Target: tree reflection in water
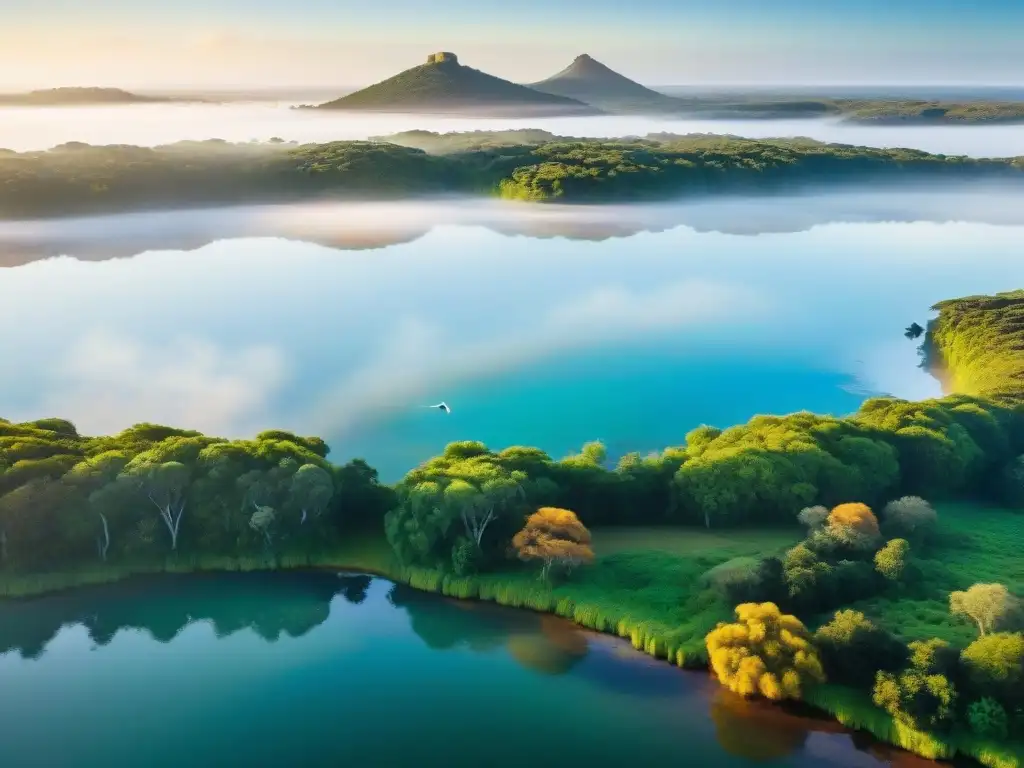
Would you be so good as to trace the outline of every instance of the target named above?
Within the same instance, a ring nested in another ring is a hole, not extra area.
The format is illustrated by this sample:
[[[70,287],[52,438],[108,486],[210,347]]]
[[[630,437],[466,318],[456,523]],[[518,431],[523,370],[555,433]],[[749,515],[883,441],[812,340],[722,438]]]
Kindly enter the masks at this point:
[[[543,674],[558,675],[566,673],[588,654],[587,635],[563,618],[526,611],[511,610],[479,602],[450,599],[420,592],[404,585],[394,585],[387,598],[393,605],[406,611],[413,631],[431,648],[438,650],[465,648],[478,652],[492,652],[504,649],[523,667]]]
[[[507,646],[508,652],[521,666],[544,674],[555,675],[565,674],[587,655],[589,647],[586,635],[562,618],[548,615],[539,615],[535,632],[527,633],[517,633],[509,638]]]
[[[362,604],[366,599],[369,586],[371,584],[373,577],[363,574],[339,574],[338,577],[340,589],[340,593],[346,601],[354,605]]]
[[[142,630],[162,644],[172,641],[186,626],[201,622],[209,623],[219,638],[248,628],[270,643],[283,636],[300,637],[328,619],[332,599],[338,594],[356,606],[364,600],[372,577],[356,575],[340,578],[334,573],[295,572],[291,573],[230,573],[140,578],[101,587],[90,587],[33,599],[0,602],[0,653],[15,652],[24,658],[36,659],[64,626],[84,625],[91,640],[98,646],[108,645],[121,630]]]
[[[710,714],[720,746],[729,754],[755,761],[771,761],[790,755],[803,747],[809,732],[800,719],[789,715],[779,708],[747,700],[723,688],[714,691],[710,707]]]
[[[695,672],[684,672],[649,658],[611,638],[597,639],[560,617],[510,609],[484,603],[443,598],[395,584],[387,591],[387,601],[408,615],[412,631],[430,648],[441,650],[462,648],[481,653],[505,653],[523,668],[544,675],[572,674],[599,687],[644,699],[678,697],[683,709],[689,696],[700,710],[707,704],[718,743],[728,754],[751,761],[774,761],[798,752],[823,764],[850,764],[852,742],[867,766],[882,762],[898,768],[920,768],[935,764],[886,746],[858,733],[851,735],[835,721],[802,715],[776,705],[742,699]],[[144,631],[161,643],[169,642],[191,623],[208,623],[220,638],[249,628],[267,642],[304,635],[327,619],[336,595],[355,607],[365,603],[373,579],[370,575],[311,572],[232,573],[144,578],[24,600],[0,601],[0,653],[13,652],[26,659],[40,658],[49,643],[64,627],[83,626],[94,643],[105,646],[122,630]],[[373,600],[381,600],[383,590],[374,593]]]

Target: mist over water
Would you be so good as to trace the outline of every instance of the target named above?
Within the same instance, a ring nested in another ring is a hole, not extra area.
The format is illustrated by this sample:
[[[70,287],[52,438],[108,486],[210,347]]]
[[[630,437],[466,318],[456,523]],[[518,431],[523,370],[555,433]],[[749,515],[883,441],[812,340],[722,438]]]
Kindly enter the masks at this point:
[[[122,106],[30,108],[0,108],[0,147],[18,151],[39,150],[74,141],[95,144],[159,145],[184,140],[220,139],[235,142],[281,138],[287,141],[314,142],[361,139],[415,129],[439,132],[525,128],[542,128],[559,135],[590,137],[618,137],[656,132],[730,134],[753,138],[804,136],[824,141],[878,147],[909,147],[935,153],[984,157],[1024,155],[1024,127],[1017,125],[989,126],[867,126],[841,123],[834,119],[778,120],[704,120],[615,116],[512,119],[483,119],[405,114],[298,111],[286,103],[226,103],[222,104],[138,104]]]
[[[19,331],[0,337],[0,356],[20,375],[0,380],[0,414],[9,419],[65,416],[91,434],[120,430],[138,421],[164,422],[226,436],[245,436],[273,426],[325,437],[337,460],[363,456],[390,481],[456,439],[480,439],[495,448],[527,443],[562,457],[588,440],[603,439],[613,455],[677,444],[700,422],[725,427],[760,413],[850,413],[872,393],[918,398],[940,394],[939,383],[918,368],[917,344],[902,337],[905,325],[928,320],[932,303],[950,297],[1012,289],[1024,284],[1024,193],[959,188],[943,192],[850,193],[762,199],[731,198],[658,206],[583,207],[515,205],[492,201],[286,206],[140,214],[58,222],[16,222],[0,225],[0,322]],[[453,407],[450,417],[420,407],[442,400]]]
[[[500,234],[546,239],[557,238],[595,242],[686,227],[699,232],[748,236],[802,232],[824,224],[857,223],[969,222],[1005,226],[1024,226],[1023,190],[983,183],[958,183],[954,188],[918,185],[881,188],[853,187],[844,190],[754,197],[728,195],[656,204],[586,205],[532,204],[480,198],[385,202],[322,202],[233,206],[186,210],[165,210],[58,219],[0,221],[0,267],[16,266],[45,258],[64,255],[85,261],[128,257],[152,250],[195,250],[219,240],[246,238],[283,238],[341,250],[372,250],[416,241],[441,226],[481,227]]]

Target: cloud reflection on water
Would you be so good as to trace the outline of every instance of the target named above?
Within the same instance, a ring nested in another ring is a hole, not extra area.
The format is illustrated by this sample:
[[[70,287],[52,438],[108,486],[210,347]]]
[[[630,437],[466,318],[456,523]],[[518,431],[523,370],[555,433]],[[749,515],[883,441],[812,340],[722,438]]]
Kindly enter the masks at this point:
[[[901,335],[911,321],[925,322],[934,301],[963,293],[996,291],[1024,284],[1024,266],[1019,260],[1024,198],[972,191],[870,195],[863,192],[760,200],[725,199],[676,205],[607,208],[505,205],[482,202],[274,207],[0,225],[0,240],[9,256],[32,262],[0,273],[0,322],[13,331],[0,340],[4,364],[21,374],[0,382],[0,415],[18,420],[52,415],[70,417],[88,433],[117,430],[141,420],[169,421],[227,436],[245,436],[268,426],[320,434],[332,444],[337,459],[361,455],[393,479],[453,439],[535,444],[559,456],[589,439],[606,439],[616,452],[653,449],[680,442],[687,431],[703,421],[727,427],[758,412],[786,412],[804,407],[837,414],[852,411],[865,395],[881,391],[912,398],[937,393],[937,385],[917,369],[916,345]],[[454,405],[445,420],[417,406],[443,399]],[[401,237],[411,241],[371,251],[338,250]],[[116,253],[136,257],[102,261],[36,258],[49,252],[99,260]],[[155,250],[197,235],[198,251]],[[555,237],[509,236],[501,233],[543,233]]]
[[[181,211],[157,211],[93,217],[27,221],[0,221],[0,266],[17,266],[41,259],[65,255],[88,262],[130,257],[148,251],[194,251],[219,240],[246,238],[276,238],[313,243],[337,250],[372,250],[416,241],[437,228],[475,226],[511,236],[596,241],[687,227],[697,232],[753,236],[774,233],[795,233],[834,223],[931,222],[970,222],[1006,226],[1024,226],[1024,194],[1019,190],[1001,190],[990,185],[964,184],[955,188],[853,189],[845,191],[751,198],[735,196],[661,204],[592,206],[542,205],[475,199],[452,201],[361,203],[317,203],[234,207]]]

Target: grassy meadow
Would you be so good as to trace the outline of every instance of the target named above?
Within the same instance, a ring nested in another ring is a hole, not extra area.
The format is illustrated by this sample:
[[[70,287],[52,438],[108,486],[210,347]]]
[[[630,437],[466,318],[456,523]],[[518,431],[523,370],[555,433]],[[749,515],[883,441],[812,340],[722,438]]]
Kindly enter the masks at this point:
[[[977,637],[977,628],[966,620],[951,616],[949,609],[949,593],[955,590],[964,590],[976,583],[1003,583],[1014,594],[1024,594],[1024,552],[1020,546],[1024,539],[1024,513],[1009,510],[966,504],[939,504],[938,539],[927,549],[914,555],[913,563],[921,572],[904,594],[897,597],[889,594],[869,600],[853,603],[849,607],[862,611],[866,616],[905,641],[920,640],[936,637],[963,648]]]
[[[715,570],[757,556],[779,555],[802,539],[802,530],[773,528],[712,531],[687,528],[625,527],[593,530],[594,564],[572,574],[572,578],[549,586],[537,578],[536,571],[523,569],[470,577],[443,576],[418,569],[399,570],[387,560],[386,546],[371,559],[361,552],[361,568],[390,574],[415,586],[455,596],[493,600],[503,604],[558,612],[588,627],[629,637],[635,646],[686,667],[705,665],[704,637],[718,622],[732,618],[732,609],[712,586]],[[1002,582],[1015,594],[1024,593],[1024,552],[1013,543],[1024,541],[1024,513],[968,504],[938,504],[939,526],[935,542],[912,560],[921,573],[903,593],[889,593],[848,605],[905,641],[937,637],[963,648],[977,636],[976,627],[949,612],[949,593],[980,582]],[[831,612],[808,621],[811,627],[828,622]]]

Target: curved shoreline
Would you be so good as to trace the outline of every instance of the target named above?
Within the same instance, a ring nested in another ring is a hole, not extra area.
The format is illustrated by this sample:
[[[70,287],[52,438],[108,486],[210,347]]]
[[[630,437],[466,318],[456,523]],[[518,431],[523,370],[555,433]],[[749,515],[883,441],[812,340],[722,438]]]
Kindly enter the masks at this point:
[[[192,567],[132,567],[120,569],[110,568],[88,574],[61,574],[47,584],[35,582],[14,593],[5,589],[0,600],[30,600],[37,597],[139,578],[175,575],[232,573],[243,572],[334,571],[355,575],[368,575],[446,598],[484,603],[560,617],[589,632],[628,641],[634,649],[654,659],[689,672],[708,671],[706,655],[688,654],[678,648],[673,654],[663,640],[627,616],[595,622],[587,620],[594,615],[588,606],[564,599],[558,600],[547,586],[539,591],[548,593],[548,608],[525,603],[498,589],[489,589],[478,580],[450,577],[441,573],[374,563],[345,564],[343,558],[326,557],[315,562],[278,564],[253,559],[200,563]],[[812,688],[800,703],[814,713],[828,718],[849,730],[867,733],[880,742],[926,759],[947,760],[957,757],[972,759],[979,764],[996,768],[1016,768],[1024,759],[1024,754],[1007,747],[1000,755],[993,747],[960,731],[944,739],[900,725],[885,713],[873,707],[858,690],[827,684],[828,697],[817,696]],[[476,580],[474,593],[467,594],[465,587]],[[869,708],[870,717],[864,717],[864,706]],[[0,586],[9,588],[8,580],[2,580]],[[786,706],[770,702],[774,706]]]

